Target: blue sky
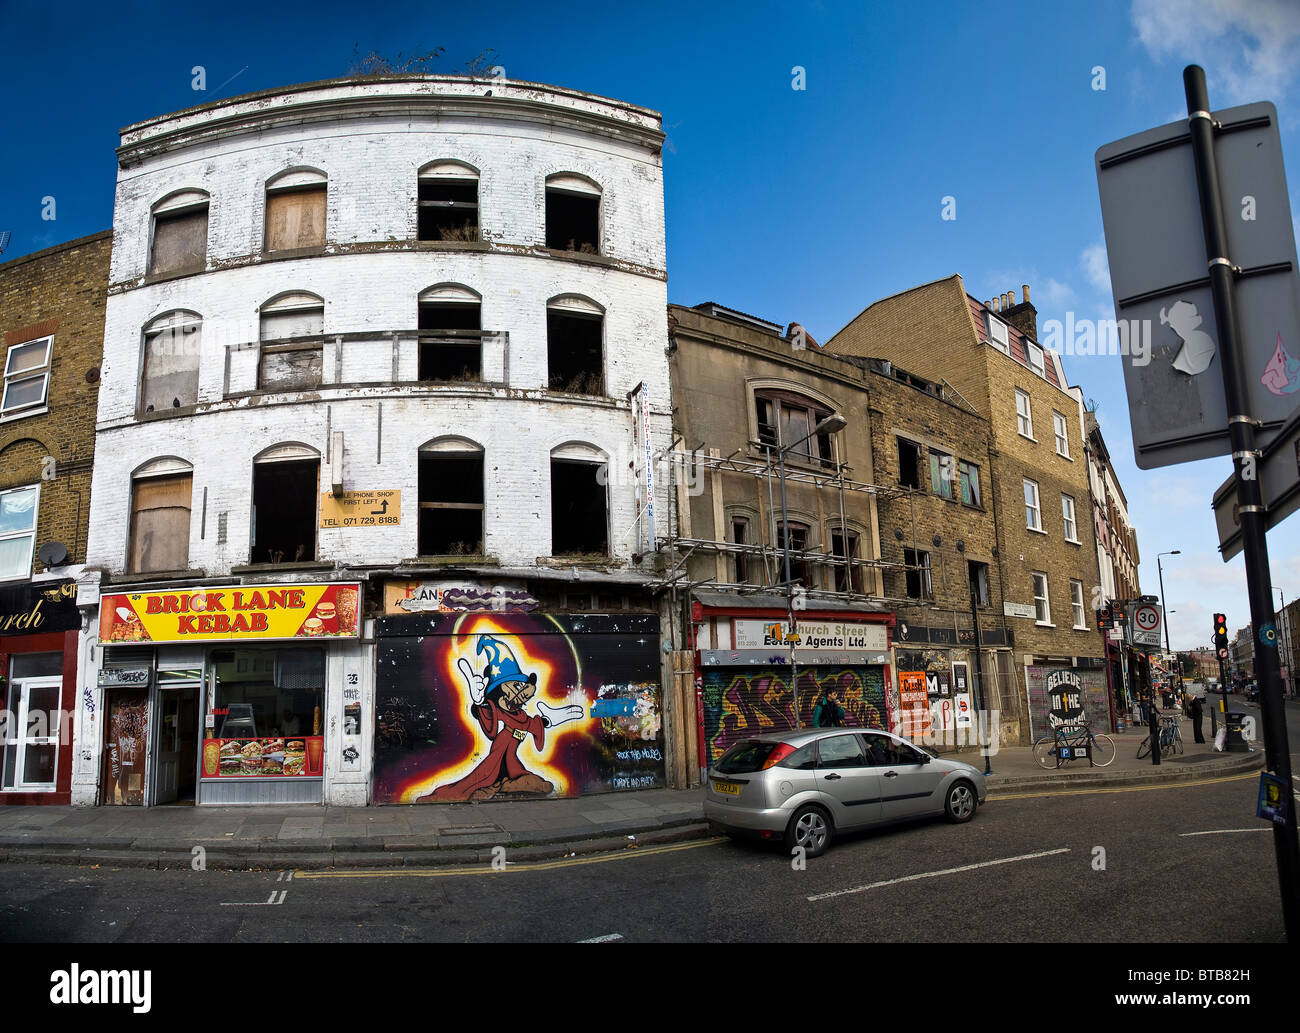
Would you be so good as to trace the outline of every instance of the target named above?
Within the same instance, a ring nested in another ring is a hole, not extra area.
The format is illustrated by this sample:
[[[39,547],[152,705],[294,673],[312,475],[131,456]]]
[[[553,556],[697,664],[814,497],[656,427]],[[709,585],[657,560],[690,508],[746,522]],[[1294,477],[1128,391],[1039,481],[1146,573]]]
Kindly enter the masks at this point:
[[[1278,105],[1293,191],[1300,163],[1300,5],[1291,0],[1141,0],[1097,3],[681,4],[610,5],[585,18],[548,4],[423,2],[181,5],[120,2],[110,5],[0,0],[1,92],[0,230],[12,230],[7,259],[110,226],[119,128],[135,120],[250,91],[346,74],[355,47],[388,55],[446,48],[442,70],[451,71],[489,47],[510,78],[559,84],[642,104],[663,112],[670,300],[688,305],[711,299],[779,322],[800,321],[822,342],[876,298],[958,271],[981,300],[1028,282],[1041,319],[1113,318],[1092,155],[1100,144],[1185,116],[1180,69],[1192,60],[1206,67],[1215,108],[1270,98]],[[1173,645],[1183,648],[1208,641],[1212,611],[1225,610],[1234,629],[1249,621],[1243,563],[1220,561],[1209,497],[1231,470],[1226,458],[1141,473],[1135,468],[1119,357],[1065,358],[1067,376],[1094,400],[1138,529],[1143,590],[1156,594],[1156,553],[1180,549],[1164,566]],[[1300,517],[1269,534],[1274,583],[1291,599],[1300,594]],[[206,92],[191,89],[196,64],[206,69]],[[956,220],[940,219],[945,196],[956,198]],[[804,68],[806,90],[792,90],[795,66]],[[45,197],[55,198],[55,220],[42,220]],[[1105,91],[1093,89],[1097,65],[1105,69]]]

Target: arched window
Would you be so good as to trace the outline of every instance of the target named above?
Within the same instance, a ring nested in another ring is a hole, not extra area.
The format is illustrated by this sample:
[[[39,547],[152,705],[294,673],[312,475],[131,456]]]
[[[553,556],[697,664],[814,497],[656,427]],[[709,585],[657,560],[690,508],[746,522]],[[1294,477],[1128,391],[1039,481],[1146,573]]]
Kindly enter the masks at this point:
[[[135,471],[132,480],[132,501],[128,569],[132,574],[187,569],[189,561],[189,543],[192,488],[192,466],[179,458],[168,457],[151,461]]]
[[[788,537],[790,580],[806,589],[819,587],[811,583],[808,559],[804,554],[809,549],[810,525],[802,522],[792,521],[785,523],[777,520],[777,541],[779,580],[785,581],[785,551],[787,547],[787,528]]]
[[[443,160],[430,163],[420,170],[418,181],[418,200],[417,235],[420,241],[476,241],[480,239],[478,214],[479,202],[479,173],[469,164],[452,160]]]
[[[423,556],[459,555],[482,555],[484,543],[484,526],[483,449],[481,445],[462,437],[441,437],[422,445],[419,454],[419,554]]]
[[[320,455],[315,449],[301,443],[284,443],[264,450],[254,458],[250,563],[274,563],[311,562],[317,558],[317,539]]]
[[[322,384],[322,344],[324,301],[319,296],[304,292],[294,292],[280,295],[263,305],[259,311],[261,344],[259,364],[258,385],[262,390],[310,390]]]
[[[561,295],[547,302],[547,386],[551,390],[590,395],[603,395],[605,391],[603,352],[604,310],[590,299],[576,295]]]
[[[144,327],[144,366],[139,407],[145,412],[163,411],[197,404],[197,399],[202,332],[202,318],[197,313],[177,310],[159,316]]]
[[[601,254],[600,204],[602,191],[598,184],[586,177],[572,173],[556,173],[546,179],[546,218],[545,237],[546,247],[556,250],[595,254]]]
[[[202,271],[206,264],[209,211],[209,195],[206,191],[192,189],[173,192],[152,207],[152,230],[149,274],[174,274]]]
[[[482,332],[481,295],[463,284],[443,283],[429,288],[419,294],[418,325],[420,331],[419,352],[419,380],[432,382],[461,381],[478,382],[482,375]]]
[[[754,391],[757,439],[760,444],[786,449],[786,456],[828,465],[834,462],[833,431],[816,432],[817,425],[832,414],[832,407],[823,401],[791,390],[765,387]]]
[[[863,594],[862,581],[863,568],[857,563],[862,559],[861,550],[861,536],[858,530],[851,527],[829,526],[827,530],[833,561],[833,583],[835,591]]]
[[[609,556],[607,481],[608,456],[595,446],[580,442],[570,442],[553,449],[551,455],[552,555],[592,558]]]
[[[327,176],[316,169],[294,169],[281,173],[266,183],[265,251],[274,251],[323,246],[326,239]]]

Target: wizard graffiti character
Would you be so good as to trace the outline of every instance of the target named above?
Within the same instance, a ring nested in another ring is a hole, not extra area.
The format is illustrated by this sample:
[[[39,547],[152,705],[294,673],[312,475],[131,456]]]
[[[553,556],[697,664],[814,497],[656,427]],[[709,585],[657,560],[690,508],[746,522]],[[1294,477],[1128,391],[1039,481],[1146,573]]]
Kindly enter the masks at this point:
[[[504,642],[490,635],[479,635],[475,655],[487,654],[487,661],[481,674],[477,674],[468,660],[462,657],[456,663],[467,684],[470,713],[491,744],[488,753],[469,774],[455,782],[438,787],[418,801],[452,802],[488,799],[499,796],[548,796],[554,791],[554,784],[526,768],[518,756],[520,747],[531,738],[533,747],[540,751],[544,746],[547,730],[587,716],[580,704],[553,707],[540,700],[536,701],[537,714],[529,714],[524,708],[537,692],[537,673],[524,674],[511,650]]]

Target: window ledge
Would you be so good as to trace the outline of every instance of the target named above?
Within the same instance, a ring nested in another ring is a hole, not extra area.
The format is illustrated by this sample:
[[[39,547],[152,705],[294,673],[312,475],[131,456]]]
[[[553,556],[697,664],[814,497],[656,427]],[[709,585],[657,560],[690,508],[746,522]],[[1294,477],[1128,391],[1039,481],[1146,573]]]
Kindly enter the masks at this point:
[[[1018,430],[1018,435],[1036,444],[1038,443],[1037,439]]]
[[[129,586],[137,583],[148,582],[174,582],[179,584],[208,578],[207,572],[202,569],[175,569],[166,571],[150,572],[139,572],[125,571],[119,577],[105,583]]]
[[[262,262],[296,259],[321,256],[327,253],[327,245],[318,245],[314,246],[270,251],[264,249],[257,253],[258,260]]]
[[[1079,546],[1083,544],[1080,540],[1066,537],[1064,540],[1065,542]]]
[[[324,571],[336,569],[334,563],[330,561],[301,561],[297,562],[271,563],[253,563],[233,566],[229,569],[232,574],[285,572],[290,571],[298,572],[307,571]]]
[[[146,286],[158,283],[173,281],[202,274],[207,271],[207,265],[203,264],[164,272],[156,272],[146,273],[141,284]]]
[[[1027,526],[1027,530],[1033,533],[1037,533],[1042,535],[1045,537],[1047,536],[1047,532],[1041,529]]]
[[[413,241],[415,250],[420,251],[489,251],[491,246],[487,241],[481,239],[473,241],[419,240]]]
[[[599,253],[585,253],[577,251],[561,250],[539,246],[534,249],[547,257],[570,261],[580,262],[603,266],[613,266],[617,264],[615,259]]]
[[[1073,457],[1067,453],[1063,453],[1057,450],[1056,454],[1060,457],[1065,458],[1069,461],[1074,462]]]
[[[537,565],[552,568],[561,568],[574,567],[589,568],[622,567],[624,563],[610,555],[595,556],[588,554],[562,555],[535,558]]]
[[[18,412],[3,416],[0,416],[0,424],[6,423],[32,417],[48,414],[49,410],[47,405],[40,408]]]
[[[1036,626],[1054,629],[1056,628],[1056,625],[1048,622],[1039,621],[1035,621]]]
[[[435,555],[423,555],[402,561],[402,567],[452,567],[462,565],[485,566],[499,566],[499,561],[497,557],[484,554],[437,554]]]

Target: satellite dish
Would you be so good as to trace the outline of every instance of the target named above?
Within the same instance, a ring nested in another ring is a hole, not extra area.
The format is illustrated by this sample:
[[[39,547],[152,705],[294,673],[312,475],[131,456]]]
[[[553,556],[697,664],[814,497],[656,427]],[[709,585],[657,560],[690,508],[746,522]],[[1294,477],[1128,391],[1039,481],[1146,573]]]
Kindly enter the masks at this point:
[[[63,565],[68,559],[68,551],[66,546],[58,542],[50,542],[41,546],[38,552],[38,557],[43,565],[48,568]]]

